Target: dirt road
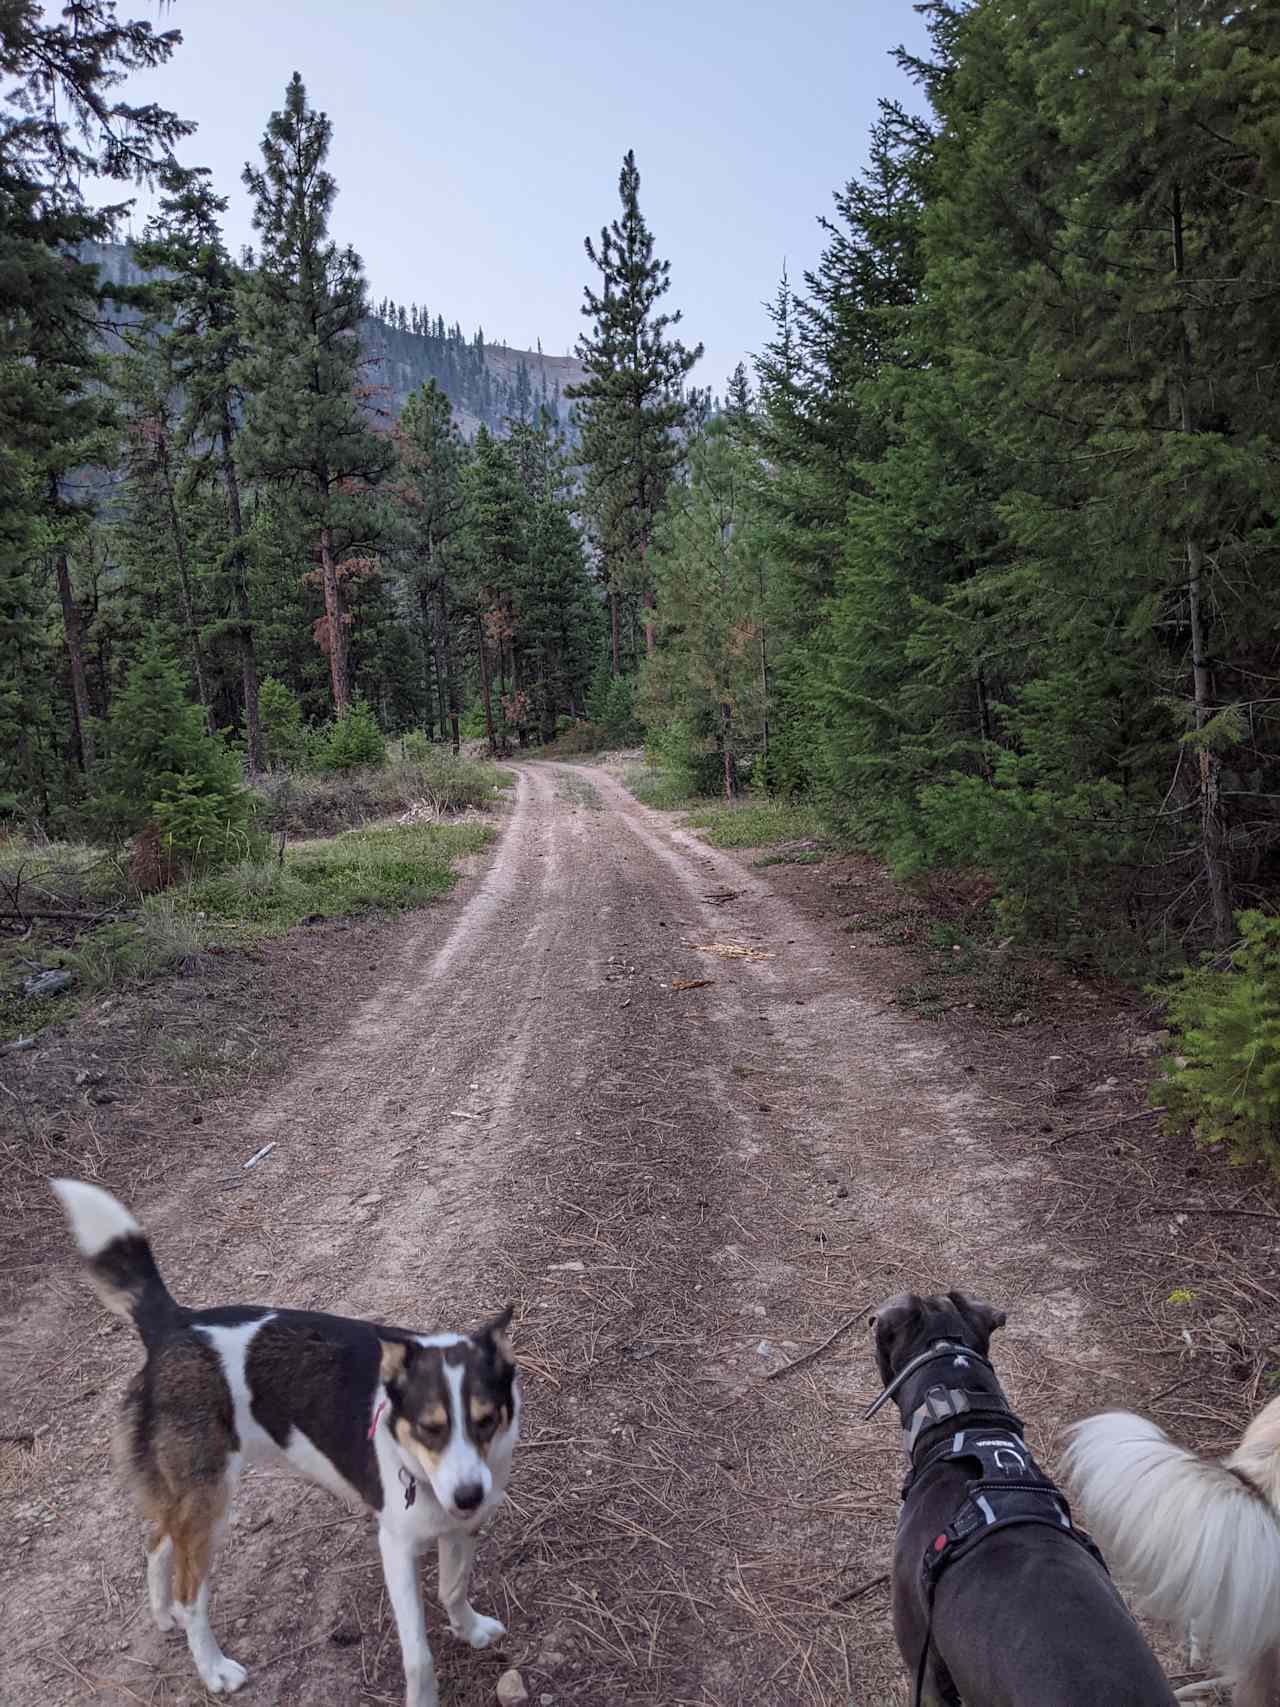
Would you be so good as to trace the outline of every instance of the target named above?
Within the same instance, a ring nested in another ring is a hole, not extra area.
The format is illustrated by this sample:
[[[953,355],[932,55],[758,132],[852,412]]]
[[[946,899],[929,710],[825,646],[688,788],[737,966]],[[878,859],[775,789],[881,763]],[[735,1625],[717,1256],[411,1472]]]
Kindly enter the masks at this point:
[[[886,1416],[863,1426],[858,1410],[875,1388],[864,1317],[890,1291],[960,1284],[1010,1311],[995,1353],[1040,1451],[1051,1457],[1057,1425],[1082,1411],[1115,1350],[1083,1295],[1088,1259],[1043,1236],[1036,1161],[1011,1164],[985,1140],[990,1108],[932,1035],[851,974],[838,940],[777,895],[766,878],[647,811],[601,770],[528,764],[498,850],[453,900],[389,930],[376,993],[273,1085],[218,1113],[203,1165],[137,1202],[172,1290],[185,1302],[267,1300],[428,1326],[469,1324],[512,1297],[526,1379],[526,1425],[509,1505],[482,1551],[474,1602],[510,1627],[501,1653],[460,1650],[428,1609],[445,1703],[489,1704],[504,1666],[519,1665],[534,1702],[720,1707],[776,1702],[871,1707],[906,1700],[879,1576],[888,1565],[899,1471],[896,1431]],[[1,1338],[4,1432],[36,1436],[7,1489],[8,1540],[0,1561],[0,1698],[7,1704],[203,1700],[180,1639],[158,1635],[145,1613],[141,1547],[106,1467],[111,1414],[137,1347],[84,1290],[50,1210],[50,1268]],[[370,1524],[307,1484],[255,1473],[248,1478],[215,1580],[214,1626],[252,1675],[246,1703],[397,1702],[401,1672]],[[854,1323],[812,1362],[784,1370],[853,1317]],[[277,1149],[250,1174],[238,1164],[271,1141]],[[728,958],[695,946],[711,943],[753,951]]]

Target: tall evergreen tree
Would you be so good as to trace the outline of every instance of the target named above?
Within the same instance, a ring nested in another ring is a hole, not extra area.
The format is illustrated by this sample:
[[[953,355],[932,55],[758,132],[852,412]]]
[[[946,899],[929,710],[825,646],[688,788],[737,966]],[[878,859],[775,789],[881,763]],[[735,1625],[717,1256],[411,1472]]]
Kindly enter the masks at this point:
[[[151,332],[162,344],[185,406],[181,427],[181,447],[198,458],[197,473],[207,466],[221,483],[226,510],[227,537],[214,594],[224,610],[220,629],[234,641],[239,654],[246,762],[251,772],[261,769],[258,703],[258,672],[253,618],[250,605],[248,552],[235,442],[243,398],[235,376],[246,355],[237,303],[243,280],[224,244],[220,223],[228,202],[213,191],[207,172],[170,169],[163,179],[166,194],[134,253],[139,264],[159,275],[154,287],[161,315]]]
[[[72,258],[78,244],[110,237],[125,206],[90,207],[82,187],[93,178],[123,182],[149,179],[191,126],[156,104],[136,105],[113,94],[126,76],[166,62],[182,38],[174,31],[157,33],[147,21],[118,19],[112,0],[81,0],[53,22],[36,0],[0,0],[0,74],[6,82],[6,103],[0,115],[0,442],[13,460],[0,499],[9,549],[23,531],[18,512],[41,518],[40,537],[53,565],[63,620],[81,768],[94,762],[93,713],[88,691],[82,616],[67,564],[73,539],[82,526],[81,507],[66,485],[68,470],[104,447],[98,431],[109,412],[102,394],[91,395],[98,358],[91,334],[103,292],[93,268]],[[18,664],[0,657],[1,672]]]
[[[516,598],[524,693],[544,741],[553,738],[559,713],[577,715],[584,706],[588,686],[598,660],[600,610],[592,588],[581,537],[570,512],[573,482],[563,439],[549,410],[542,408],[535,421],[514,425],[507,443],[529,503],[526,537],[527,546]]]
[[[334,710],[345,715],[351,698],[344,578],[368,568],[368,551],[378,527],[367,494],[387,473],[395,456],[389,437],[375,431],[357,392],[362,357],[358,331],[367,311],[365,280],[358,255],[330,239],[328,227],[337,185],[325,166],[333,131],[327,116],[310,108],[301,76],[293,74],[282,110],[272,115],[262,142],[262,165],[245,167],[244,180],[254,198],[260,249],[243,294],[247,354],[239,367],[247,407],[241,446],[246,472],[289,492],[315,542],[325,613],[317,634],[328,657]]]
[[[432,656],[441,733],[448,727],[455,753],[460,750],[460,705],[455,638],[452,630],[450,576],[459,563],[458,537],[464,521],[463,471],[468,455],[453,418],[449,400],[432,380],[408,398],[394,432],[399,464],[392,492],[404,518],[408,535],[409,585],[421,616],[423,636]]]
[[[188,522],[179,492],[183,463],[175,374],[166,344],[154,345],[143,340],[130,356],[114,361],[115,389],[123,410],[124,523],[117,533],[128,546],[127,564],[135,576],[150,558],[155,580],[174,607],[197,694],[211,733],[214,728],[211,685],[203,629],[203,600]]]
[[[474,444],[474,454],[465,473],[465,544],[472,618],[475,624],[481,691],[490,750],[505,748],[507,724],[525,729],[517,636],[516,596],[527,558],[528,499],[509,449],[481,426]],[[493,689],[495,667],[498,677],[499,703],[495,714]]]
[[[682,318],[680,312],[663,312],[659,304],[670,288],[670,262],[654,257],[654,240],[639,206],[640,179],[633,151],[627,151],[618,181],[622,215],[585,244],[587,257],[600,276],[598,288],[585,287],[583,311],[593,329],[578,340],[578,354],[587,372],[584,382],[565,391],[576,403],[585,481],[584,502],[592,537],[601,560],[611,605],[611,648],[614,673],[620,672],[620,600],[637,592],[647,612],[654,602],[645,564],[654,522],[681,455],[681,431],[687,418],[683,384],[704,350],[701,344],[689,349],[670,333]],[[653,621],[645,616],[646,651],[653,647]]]
[[[644,702],[651,718],[676,725],[688,736],[689,768],[703,781],[701,755],[711,748],[716,756],[717,780],[727,799],[739,793],[739,759],[747,753],[763,756],[767,748],[767,674],[763,665],[768,573],[763,538],[753,510],[753,453],[732,419],[722,415],[690,445],[688,480],[672,486],[654,541],[658,646],[646,665]]]

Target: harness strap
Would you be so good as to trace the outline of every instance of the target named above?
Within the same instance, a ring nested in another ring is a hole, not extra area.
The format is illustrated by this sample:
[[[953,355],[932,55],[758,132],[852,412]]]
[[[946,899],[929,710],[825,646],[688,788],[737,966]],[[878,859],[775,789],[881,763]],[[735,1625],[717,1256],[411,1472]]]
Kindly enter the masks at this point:
[[[949,1388],[939,1385],[929,1389],[904,1429],[904,1449],[909,1460],[921,1433],[941,1423],[955,1419],[973,1410],[991,1410],[994,1402],[993,1395],[956,1388]]]
[[[927,1615],[925,1635],[917,1667],[913,1707],[921,1707],[931,1645],[936,1589],[944,1570],[968,1556],[983,1540],[999,1530],[1032,1523],[1047,1526],[1071,1537],[1106,1571],[1102,1555],[1087,1533],[1074,1525],[1065,1496],[1033,1461],[1020,1434],[1011,1429],[961,1430],[928,1456],[904,1491],[904,1500],[920,1474],[947,1460],[976,1460],[983,1473],[967,1485],[964,1499],[945,1529],[934,1538],[922,1560]]]

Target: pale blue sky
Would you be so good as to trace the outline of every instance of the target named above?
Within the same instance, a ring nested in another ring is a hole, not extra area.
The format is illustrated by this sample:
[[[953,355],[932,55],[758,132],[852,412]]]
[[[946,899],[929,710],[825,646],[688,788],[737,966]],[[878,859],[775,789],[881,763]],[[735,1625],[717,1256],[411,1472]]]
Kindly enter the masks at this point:
[[[494,338],[563,355],[580,332],[581,289],[589,272],[582,239],[615,214],[620,157],[634,146],[642,178],[641,203],[674,278],[669,301],[684,310],[684,334],[708,347],[697,381],[720,389],[734,362],[768,337],[761,301],[772,295],[785,258],[795,278],[822,248],[815,218],[829,209],[831,192],[860,166],[877,97],[895,93],[917,107],[919,98],[887,55],[896,44],[923,45],[922,23],[907,0],[792,0],[792,5],[731,0],[597,0],[474,0],[473,4],[395,0],[178,0],[159,20],[184,31],[184,44],[169,67],[139,79],[132,94],[172,106],[201,126],[182,151],[187,163],[211,166],[220,192],[231,196],[229,236],[234,250],[251,237],[248,200],[239,175],[295,67],[335,126],[331,166],[339,185],[333,232],[363,255],[374,299],[416,300]],[[144,220],[151,198],[140,193],[135,224]]]

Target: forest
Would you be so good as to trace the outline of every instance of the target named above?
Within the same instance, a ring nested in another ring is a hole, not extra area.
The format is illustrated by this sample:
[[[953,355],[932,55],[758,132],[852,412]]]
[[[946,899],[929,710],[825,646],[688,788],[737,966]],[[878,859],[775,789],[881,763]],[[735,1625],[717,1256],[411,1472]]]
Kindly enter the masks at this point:
[[[295,72],[245,167],[256,245],[234,260],[224,240],[225,190],[195,165],[182,116],[117,100],[114,83],[180,52],[180,37],[86,0],[70,27],[21,0],[0,3],[9,100],[0,130],[0,806],[15,832],[128,837],[155,826],[175,849],[215,846],[211,825],[253,812],[254,780],[288,766],[379,761],[385,737],[562,751],[638,742],[692,793],[762,793],[811,801],[833,837],[882,857],[903,877],[943,868],[981,874],[1001,930],[1091,967],[1163,967],[1233,943],[1243,915],[1271,946],[1280,830],[1280,490],[1280,15],[1270,6],[1085,0],[927,4],[930,53],[898,56],[916,99],[881,103],[860,169],[835,189],[817,267],[772,289],[770,341],[717,399],[700,386],[628,153],[613,218],[587,243],[579,379],[558,396],[528,378],[495,392],[483,346],[424,307],[372,302],[359,255],[342,243],[339,188],[326,166],[333,126]],[[397,411],[369,374],[369,337],[427,339],[436,368]],[[160,186],[159,210],[132,245],[139,283],[114,284],[78,255],[119,236],[136,180]],[[119,206],[91,207],[79,188],[88,174],[119,181]]]

